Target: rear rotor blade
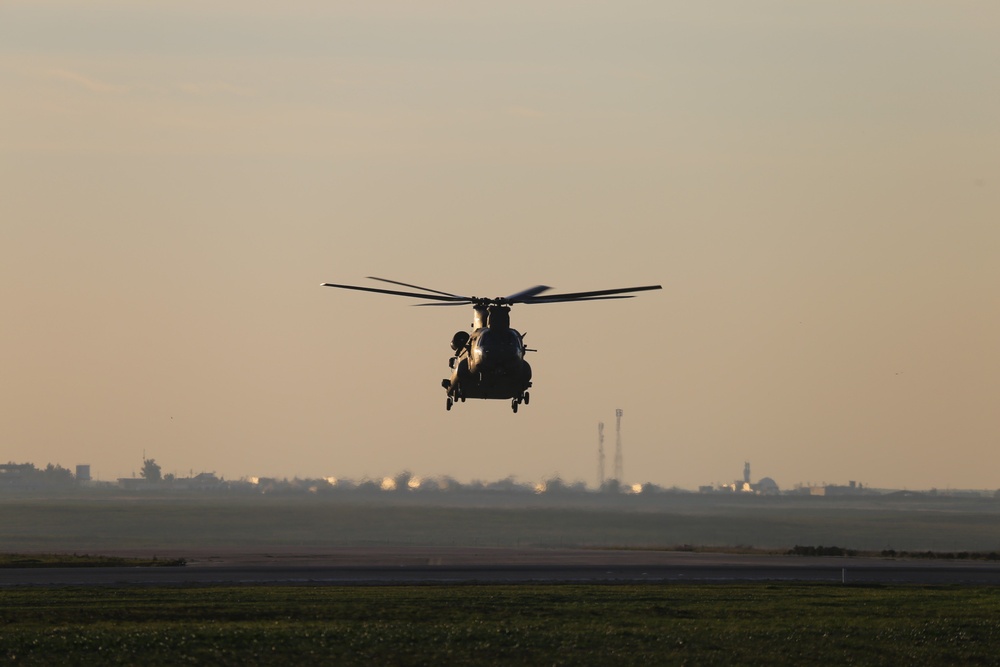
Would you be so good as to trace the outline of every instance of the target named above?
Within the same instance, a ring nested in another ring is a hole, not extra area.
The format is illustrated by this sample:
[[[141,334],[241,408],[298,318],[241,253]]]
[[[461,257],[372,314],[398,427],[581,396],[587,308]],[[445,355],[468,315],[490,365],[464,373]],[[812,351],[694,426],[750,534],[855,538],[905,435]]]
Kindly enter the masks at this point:
[[[369,279],[412,288],[441,295],[453,297],[459,297],[465,299],[469,299],[466,297],[424,287],[393,280],[376,277],[372,276],[368,276]]]
[[[563,301],[586,300],[597,300],[611,298],[615,295],[633,292],[637,292],[662,289],[660,285],[632,287],[561,294],[543,295],[525,299],[522,303],[535,303]]]
[[[592,296],[586,297],[560,298],[556,296],[550,298],[546,297],[524,301],[525,304],[576,302],[601,300],[624,299],[634,298],[634,295],[618,295],[614,296]],[[440,304],[443,305],[451,305],[449,304]]]
[[[321,286],[377,293],[393,295],[432,300],[448,302],[454,302],[456,305],[461,304],[466,304],[470,302],[468,298],[455,295],[446,295],[437,296],[433,294],[426,294],[374,288],[330,283],[325,283]]]

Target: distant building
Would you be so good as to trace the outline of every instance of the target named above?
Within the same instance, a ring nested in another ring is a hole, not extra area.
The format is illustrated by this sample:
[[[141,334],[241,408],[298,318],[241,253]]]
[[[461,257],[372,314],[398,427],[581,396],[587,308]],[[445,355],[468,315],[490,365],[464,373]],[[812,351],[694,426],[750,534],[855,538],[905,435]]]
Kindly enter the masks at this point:
[[[224,482],[212,472],[206,472],[204,473],[200,473],[192,478],[190,479],[193,488],[204,490],[219,488]]]
[[[771,477],[764,477],[753,486],[755,492],[760,495],[780,495],[780,489],[776,482]]]
[[[868,489],[855,481],[850,481],[847,486],[839,485],[828,485],[825,487],[826,495],[860,495],[869,493]]]
[[[149,489],[155,484],[144,478],[138,477],[139,478],[134,477],[130,478],[118,478],[117,481],[119,487],[123,489],[132,491]]]
[[[699,493],[711,493],[715,492],[724,493],[742,493],[758,495],[780,495],[780,489],[777,484],[772,478],[768,477],[763,478],[755,484],[751,482],[751,470],[749,461],[744,461],[743,480],[737,480],[729,484],[723,484],[714,488],[711,486],[699,486]]]
[[[86,481],[91,481],[91,470],[89,464],[82,464],[76,466],[76,472],[75,476],[77,481],[85,482]]]

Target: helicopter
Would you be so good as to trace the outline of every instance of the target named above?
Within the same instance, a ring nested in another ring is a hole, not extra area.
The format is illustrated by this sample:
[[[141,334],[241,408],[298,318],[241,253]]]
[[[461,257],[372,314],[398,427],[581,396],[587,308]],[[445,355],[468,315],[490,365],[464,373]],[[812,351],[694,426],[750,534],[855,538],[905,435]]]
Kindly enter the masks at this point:
[[[538,351],[525,347],[525,335],[510,327],[510,307],[515,304],[532,304],[633,298],[629,293],[661,289],[661,285],[653,285],[560,294],[543,294],[552,288],[538,285],[504,297],[485,298],[464,296],[369,275],[368,279],[418,290],[423,293],[341,284],[325,283],[321,286],[423,299],[433,303],[414,304],[421,306],[441,306],[472,305],[474,316],[472,332],[458,331],[451,338],[451,348],[454,354],[449,360],[451,375],[440,382],[447,394],[446,409],[450,411],[456,402],[464,402],[469,398],[511,400],[512,411],[516,413],[520,404],[529,404],[532,374],[530,365],[524,358],[526,353]]]

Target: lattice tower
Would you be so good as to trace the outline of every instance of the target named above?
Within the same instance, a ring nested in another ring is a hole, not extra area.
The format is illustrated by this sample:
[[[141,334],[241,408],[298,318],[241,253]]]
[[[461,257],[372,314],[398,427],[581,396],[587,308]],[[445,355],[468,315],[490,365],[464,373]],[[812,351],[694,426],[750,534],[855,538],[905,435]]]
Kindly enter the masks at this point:
[[[621,420],[623,413],[623,409],[616,409],[616,441],[614,467],[615,478],[619,483],[623,483],[623,456],[622,449],[621,426]]]
[[[605,464],[604,441],[604,423],[599,421],[598,426],[598,487],[603,488],[605,481]]]

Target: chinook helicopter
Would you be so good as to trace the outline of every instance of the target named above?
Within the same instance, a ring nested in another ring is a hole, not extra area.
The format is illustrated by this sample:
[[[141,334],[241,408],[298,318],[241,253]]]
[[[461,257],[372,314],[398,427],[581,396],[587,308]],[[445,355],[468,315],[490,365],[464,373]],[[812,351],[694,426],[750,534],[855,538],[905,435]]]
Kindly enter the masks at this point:
[[[504,297],[486,298],[463,296],[392,280],[370,276],[369,279],[419,290],[423,293],[328,283],[322,286],[423,299],[434,302],[414,305],[427,306],[472,305],[474,315],[473,332],[459,331],[452,336],[451,345],[454,355],[450,358],[451,376],[441,381],[447,395],[446,409],[450,411],[454,404],[470,398],[511,400],[512,411],[516,413],[521,403],[528,404],[530,398],[528,390],[532,385],[531,367],[524,358],[526,352],[535,351],[524,346],[525,335],[510,327],[510,307],[515,304],[532,304],[633,298],[627,293],[661,289],[658,285],[558,294],[545,294],[551,287],[540,285]]]

